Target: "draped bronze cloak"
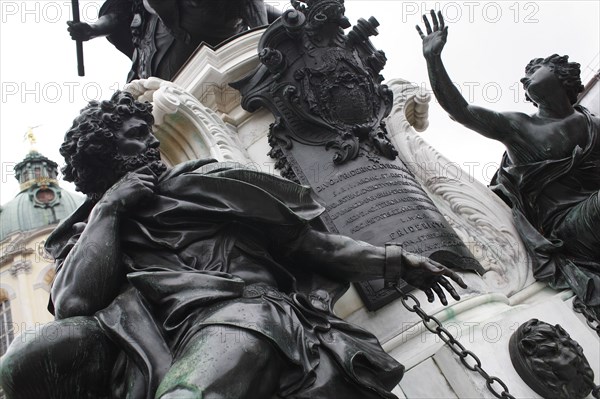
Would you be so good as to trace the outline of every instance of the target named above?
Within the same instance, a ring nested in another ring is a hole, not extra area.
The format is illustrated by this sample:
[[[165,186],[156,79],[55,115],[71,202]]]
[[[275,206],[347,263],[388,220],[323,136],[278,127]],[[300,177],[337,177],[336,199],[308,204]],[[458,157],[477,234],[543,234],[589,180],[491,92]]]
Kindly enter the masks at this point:
[[[312,389],[318,397],[336,397],[336,387],[314,386],[320,373],[340,373],[354,389],[358,398],[396,398],[390,391],[402,377],[403,367],[383,351],[378,341],[373,335],[334,316],[328,298],[335,298],[347,288],[347,283],[319,275],[300,261],[293,262],[279,250],[285,242],[297,236],[323,209],[311,189],[274,176],[207,161],[193,161],[174,168],[160,177],[155,198],[122,222],[120,234],[124,268],[127,279],[119,296],[106,308],[95,315],[104,331],[123,353],[115,367],[123,369],[115,386],[118,394],[126,391],[125,386],[139,397],[151,398],[172,360],[193,334],[206,326],[228,325],[257,334],[270,341],[294,367],[282,380],[279,395],[286,398],[311,397]],[[47,247],[60,264],[78,239],[72,232],[73,225],[86,219],[93,205],[87,202],[59,226],[47,241]],[[247,282],[228,272],[233,264],[258,266],[276,281],[275,285]]]
[[[600,183],[600,147],[598,127],[587,109],[577,106],[575,112],[580,112],[587,117],[588,141],[584,148],[577,146],[570,156],[562,159],[548,160],[519,165],[512,164],[505,152],[500,168],[492,180],[491,187],[512,209],[515,224],[526,246],[534,261],[534,276],[541,281],[546,281],[556,288],[571,288],[582,301],[595,309],[600,317],[600,227],[600,201],[599,197]]]

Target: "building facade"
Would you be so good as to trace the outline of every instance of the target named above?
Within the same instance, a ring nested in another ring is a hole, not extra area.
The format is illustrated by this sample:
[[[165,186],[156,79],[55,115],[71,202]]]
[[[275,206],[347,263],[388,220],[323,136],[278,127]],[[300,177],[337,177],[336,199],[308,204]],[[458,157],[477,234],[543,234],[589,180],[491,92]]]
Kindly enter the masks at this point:
[[[20,185],[20,191],[14,199],[0,207],[0,355],[4,354],[11,341],[20,334],[53,319],[47,308],[50,288],[55,272],[52,258],[44,250],[45,240],[59,222],[75,210],[83,201],[83,197],[62,189],[58,183],[58,164],[36,151],[31,151],[22,161],[15,166],[15,176]]]

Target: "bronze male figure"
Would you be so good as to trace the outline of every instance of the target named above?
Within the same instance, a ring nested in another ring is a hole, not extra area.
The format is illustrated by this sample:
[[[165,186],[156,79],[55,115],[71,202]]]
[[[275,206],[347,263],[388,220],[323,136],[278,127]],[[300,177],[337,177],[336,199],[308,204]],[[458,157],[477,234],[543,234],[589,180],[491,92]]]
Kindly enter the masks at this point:
[[[279,17],[280,11],[266,4],[261,0],[106,0],[99,12],[99,18],[95,23],[69,22],[69,32],[74,40],[86,41],[98,37],[106,36],[111,43],[132,60],[132,68],[126,81],[154,76],[170,81],[202,42],[214,46],[250,28],[266,25]]]
[[[444,288],[455,300],[459,298],[447,277],[466,287],[458,275],[436,262],[401,250],[399,245],[377,247],[342,236],[317,231],[309,225],[324,209],[310,189],[278,177],[206,160],[188,162],[168,169],[161,163],[149,104],[138,103],[129,93],[117,92],[110,101],[92,102],[73,123],[60,150],[66,161],[64,175],[89,197],[86,203],[54,231],[46,245],[57,261],[57,274],[51,292],[51,308],[58,319],[49,326],[62,333],[52,343],[41,336],[24,341],[16,340],[6,356],[0,376],[8,398],[97,397],[151,398],[396,398],[390,392],[403,375],[403,367],[384,352],[375,336],[332,315],[332,304],[349,282],[384,277],[392,286],[402,279],[447,304]],[[29,376],[35,371],[41,377],[32,384]]]

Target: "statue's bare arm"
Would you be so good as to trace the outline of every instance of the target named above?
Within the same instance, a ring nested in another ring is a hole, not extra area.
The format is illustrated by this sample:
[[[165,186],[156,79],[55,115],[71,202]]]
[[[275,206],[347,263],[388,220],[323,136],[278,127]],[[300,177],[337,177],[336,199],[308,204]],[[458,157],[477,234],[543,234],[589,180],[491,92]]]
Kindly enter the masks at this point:
[[[78,40],[85,41],[100,37],[108,36],[113,34],[124,28],[129,30],[133,17],[133,0],[107,0],[100,10],[100,14],[97,20],[92,23],[67,21],[68,30],[73,40]]]
[[[506,143],[510,142],[521,129],[522,121],[528,116],[520,113],[500,113],[470,104],[466,101],[450,78],[441,59],[441,53],[447,40],[448,28],[445,24],[441,12],[437,15],[431,10],[432,27],[426,16],[422,16],[426,30],[426,35],[418,25],[417,29],[423,41],[423,53],[427,62],[428,72],[432,89],[439,103],[450,115],[453,119],[467,127],[489,138]]]
[[[131,25],[133,16],[133,0],[119,0],[111,3],[104,9],[108,2],[108,0],[101,10],[101,14],[96,21],[92,23],[67,21],[68,30],[73,40],[87,41],[99,37],[108,36],[116,32],[123,27],[128,27]]]
[[[454,272],[442,265],[425,257],[410,253],[397,251],[395,256],[386,258],[386,248],[378,247],[344,236],[320,232],[313,229],[307,228],[302,234],[288,245],[288,252],[294,259],[301,259],[301,263],[313,268],[315,271],[343,281],[362,281],[382,278],[386,278],[387,282],[397,282],[401,279],[416,287],[425,291],[429,300],[434,301],[434,291],[444,305],[448,303],[442,288],[449,292],[454,299],[460,299],[452,285],[446,278],[453,280],[462,287],[467,287],[460,277]]]
[[[116,14],[107,14],[98,18],[96,22],[90,24],[83,22],[78,22],[68,21],[68,30],[73,40],[87,41],[99,37],[107,36],[114,32],[114,31],[119,25],[119,18],[121,17]]]
[[[129,173],[111,187],[94,207],[89,217],[88,222],[78,241],[65,259],[53,285],[52,294],[56,318],[61,319],[76,316],[88,316],[106,307],[117,295],[124,281],[125,273],[122,266],[119,231],[119,224],[123,215],[153,193],[156,177],[147,166],[134,172]]]

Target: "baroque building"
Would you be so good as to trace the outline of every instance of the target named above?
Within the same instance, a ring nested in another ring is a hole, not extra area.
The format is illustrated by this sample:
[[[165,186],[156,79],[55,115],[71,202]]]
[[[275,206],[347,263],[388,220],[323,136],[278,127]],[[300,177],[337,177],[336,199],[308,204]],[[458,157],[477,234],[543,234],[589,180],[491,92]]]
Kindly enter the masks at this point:
[[[0,207],[0,355],[4,354],[11,341],[21,333],[53,319],[52,315],[46,310],[50,287],[55,272],[52,259],[44,250],[45,239],[59,222],[75,210],[83,200],[82,196],[71,193],[61,188],[57,180],[58,174],[58,164],[32,149],[14,169],[15,176],[20,185],[20,191],[14,199]]]

